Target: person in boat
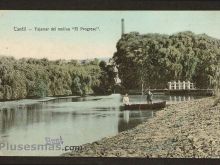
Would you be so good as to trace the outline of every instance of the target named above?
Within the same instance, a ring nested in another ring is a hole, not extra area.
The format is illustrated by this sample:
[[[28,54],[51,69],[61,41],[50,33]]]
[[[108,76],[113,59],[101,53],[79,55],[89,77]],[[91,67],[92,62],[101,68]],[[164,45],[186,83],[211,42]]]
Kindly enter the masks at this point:
[[[131,105],[130,104],[129,98],[127,92],[123,98],[123,104],[127,105]]]
[[[146,94],[147,95],[147,99],[146,97],[148,104],[150,103],[151,105],[152,103],[153,94],[152,93],[149,89]]]

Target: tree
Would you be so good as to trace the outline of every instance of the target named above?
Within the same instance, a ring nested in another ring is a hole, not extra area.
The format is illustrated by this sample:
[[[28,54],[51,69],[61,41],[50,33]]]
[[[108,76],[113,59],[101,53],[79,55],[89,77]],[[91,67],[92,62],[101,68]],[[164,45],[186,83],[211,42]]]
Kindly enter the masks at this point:
[[[39,79],[37,79],[35,83],[34,96],[42,98],[46,96],[47,96],[47,86],[43,80]]]
[[[81,64],[76,60],[67,61],[65,60],[50,61],[46,58],[42,59],[25,58],[17,60],[11,57],[4,57],[0,57],[0,100],[23,99],[21,98],[32,97],[58,96],[75,95],[85,95],[94,93],[93,87],[94,88],[100,85],[101,70],[97,59],[90,63]]]
[[[119,76],[122,82],[122,85],[127,89],[133,89],[150,87],[153,88],[165,88],[168,81],[179,80],[185,81],[187,80],[195,82],[197,88],[211,88],[214,86],[211,82],[215,75],[215,68],[217,65],[218,58],[220,55],[220,40],[208,36],[204,34],[198,35],[188,31],[171,35],[151,34],[140,35],[139,33],[135,32],[122,35],[121,39],[118,41],[116,46],[117,50],[114,54],[113,59],[119,70]]]
[[[72,91],[73,94],[82,95],[83,95],[83,92],[81,88],[81,86],[80,79],[77,75],[74,79],[71,87]]]
[[[115,84],[115,80],[116,74],[114,70],[114,65],[109,64],[107,65],[108,64],[104,61],[101,61],[99,64],[99,66],[101,70],[101,74],[99,78],[100,82],[98,86],[93,87],[93,90],[98,94],[108,94],[113,92]]]

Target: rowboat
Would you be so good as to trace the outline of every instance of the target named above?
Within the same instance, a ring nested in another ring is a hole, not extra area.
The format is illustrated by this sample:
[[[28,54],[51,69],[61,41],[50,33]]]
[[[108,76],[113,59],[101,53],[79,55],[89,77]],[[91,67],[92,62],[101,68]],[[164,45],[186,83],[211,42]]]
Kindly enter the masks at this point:
[[[157,102],[150,104],[145,103],[135,104],[125,105],[121,108],[124,110],[156,110],[164,108],[166,105],[166,101],[161,101],[163,102]]]

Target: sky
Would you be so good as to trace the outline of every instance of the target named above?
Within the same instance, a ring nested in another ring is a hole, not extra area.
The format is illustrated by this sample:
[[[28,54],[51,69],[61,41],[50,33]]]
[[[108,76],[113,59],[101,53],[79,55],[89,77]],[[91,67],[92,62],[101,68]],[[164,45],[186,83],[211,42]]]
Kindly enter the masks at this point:
[[[220,11],[30,11],[2,10],[4,11],[0,11],[0,55],[12,56],[16,58],[30,57],[35,58],[47,58],[50,60],[64,59],[68,60],[73,59],[88,59],[95,58],[112,57],[114,52],[116,51],[116,44],[121,36],[121,19],[124,18],[125,22],[125,33],[136,31],[142,34],[150,33],[173,34],[182,31],[191,31],[197,34],[205,33],[210,36],[220,39]],[[49,28],[49,31],[36,31],[35,28]],[[70,29],[70,31],[58,31],[58,28]],[[18,31],[21,27],[26,27],[26,31]],[[86,28],[94,28],[94,31],[85,31]],[[75,26],[79,28],[78,31],[74,31]],[[55,27],[55,31],[50,30]]]

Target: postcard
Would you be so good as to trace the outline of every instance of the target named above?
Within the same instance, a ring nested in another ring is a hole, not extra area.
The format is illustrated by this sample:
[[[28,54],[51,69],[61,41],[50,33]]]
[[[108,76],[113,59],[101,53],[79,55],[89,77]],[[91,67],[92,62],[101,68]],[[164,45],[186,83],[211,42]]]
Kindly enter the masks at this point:
[[[0,151],[0,156],[35,156],[88,157],[129,157],[152,158],[220,158],[220,153],[220,103],[219,85],[220,79],[220,21],[220,11],[214,11],[118,11],[97,11],[25,10],[1,10],[0,15]]]

